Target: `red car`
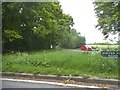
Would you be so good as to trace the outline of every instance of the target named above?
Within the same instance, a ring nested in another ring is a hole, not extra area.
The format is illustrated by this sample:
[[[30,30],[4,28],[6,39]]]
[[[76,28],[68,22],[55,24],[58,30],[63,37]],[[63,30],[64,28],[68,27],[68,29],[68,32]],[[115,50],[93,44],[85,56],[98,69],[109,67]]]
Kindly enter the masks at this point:
[[[92,49],[92,48],[85,45],[81,46],[80,45],[80,49],[86,51],[91,51]]]

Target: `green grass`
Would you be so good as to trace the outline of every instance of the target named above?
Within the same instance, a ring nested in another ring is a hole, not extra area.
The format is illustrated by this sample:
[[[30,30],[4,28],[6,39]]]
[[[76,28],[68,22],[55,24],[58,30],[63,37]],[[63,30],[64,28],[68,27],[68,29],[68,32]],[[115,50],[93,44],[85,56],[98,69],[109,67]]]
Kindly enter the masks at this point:
[[[24,52],[21,53],[19,52],[11,54],[3,54],[2,61],[2,68],[3,72],[16,72],[25,73],[42,74],[46,74],[59,75],[57,76],[63,75],[67,75],[88,77],[89,75],[92,76],[96,76],[106,78],[118,78],[118,67],[117,62],[118,60],[114,58],[103,58],[100,54],[100,52],[91,53],[91,52],[86,53],[82,52],[75,52],[68,50],[59,50],[61,51],[55,50],[43,50],[45,51],[36,52],[32,52],[28,53]]]
[[[87,45],[87,46],[93,47],[94,50],[94,48],[99,50],[100,49],[107,51],[105,50],[114,51],[118,50],[119,52],[120,48],[119,45]]]

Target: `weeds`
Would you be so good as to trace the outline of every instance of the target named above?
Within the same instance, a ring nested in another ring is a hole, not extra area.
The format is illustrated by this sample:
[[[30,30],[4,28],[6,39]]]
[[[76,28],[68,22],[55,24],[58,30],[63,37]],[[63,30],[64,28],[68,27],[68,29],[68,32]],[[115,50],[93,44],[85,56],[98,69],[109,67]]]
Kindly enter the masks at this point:
[[[31,54],[25,53],[25,52],[6,54],[3,55],[2,66],[3,71],[6,72],[21,72],[26,73],[43,74],[51,74],[60,76],[61,75],[66,75],[79,76],[83,75],[86,79],[87,77],[87,76],[91,75],[108,78],[118,78],[118,60],[114,58],[103,58],[98,51],[93,53],[89,52],[87,54],[82,52],[76,52],[78,53],[68,50],[57,50],[53,51],[49,50],[47,51],[43,50],[45,51],[35,52],[31,52]]]

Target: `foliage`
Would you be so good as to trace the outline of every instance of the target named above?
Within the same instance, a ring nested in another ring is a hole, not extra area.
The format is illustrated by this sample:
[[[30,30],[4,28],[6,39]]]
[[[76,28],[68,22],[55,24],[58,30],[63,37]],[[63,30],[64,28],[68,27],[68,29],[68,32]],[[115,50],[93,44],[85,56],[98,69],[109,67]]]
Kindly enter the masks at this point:
[[[6,34],[4,35],[6,39],[9,39],[7,40],[11,42],[15,39],[16,39],[20,38],[21,40],[22,36],[18,34],[15,30],[5,30],[3,34]]]
[[[55,49],[55,46],[61,46],[65,43],[66,39],[66,38],[69,34],[69,31],[73,29],[70,28],[73,26],[73,18],[69,15],[64,14],[60,4],[58,3],[60,2],[3,2],[2,5],[2,20],[3,22],[2,29],[3,37],[2,35],[3,41],[3,51],[4,49],[9,50],[34,50],[45,49],[49,49],[52,44]]]
[[[109,37],[109,33],[114,34],[118,33],[119,31],[120,33],[119,21],[120,23],[120,14],[119,10],[120,6],[120,2],[119,1],[117,2],[99,2],[99,0],[94,0],[97,2],[94,2],[95,8],[95,12],[98,19],[98,24],[95,26],[99,28],[98,29],[102,31],[103,35],[105,35],[105,38],[108,38]]]
[[[96,43],[96,42],[90,45],[112,45],[112,44],[108,42],[102,43]]]
[[[73,27],[72,29],[70,29],[69,33],[64,44],[63,45],[64,48],[77,48],[81,46],[81,45],[85,45],[86,44],[85,37],[82,36],[78,33],[77,32]]]
[[[3,66],[2,68],[3,72],[18,72],[27,73],[44,74],[60,75],[83,76],[83,77],[90,76],[97,76],[107,78],[118,78],[118,60],[114,58],[103,58],[100,54],[100,52],[90,52],[86,53],[82,52],[76,52],[69,50],[63,50],[59,51],[53,50],[43,50],[45,51],[37,52],[28,52],[30,53],[23,52],[19,52],[13,53],[13,52],[9,54],[5,54],[3,55],[2,66]]]

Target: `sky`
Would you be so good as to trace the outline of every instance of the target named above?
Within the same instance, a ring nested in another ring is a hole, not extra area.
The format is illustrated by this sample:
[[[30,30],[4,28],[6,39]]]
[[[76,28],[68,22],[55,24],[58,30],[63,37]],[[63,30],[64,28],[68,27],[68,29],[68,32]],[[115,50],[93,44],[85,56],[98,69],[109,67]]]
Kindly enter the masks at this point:
[[[82,36],[85,36],[87,45],[89,43],[102,42],[106,42],[102,39],[104,39],[104,37],[101,32],[102,31],[99,31],[96,27],[95,29],[95,25],[97,25],[97,19],[95,15],[94,6],[92,3],[92,0],[68,0],[70,1],[66,0],[59,0],[61,5],[62,5],[63,12],[72,16],[75,24],[74,24],[73,28],[74,28],[78,31],[76,32],[80,32]]]

